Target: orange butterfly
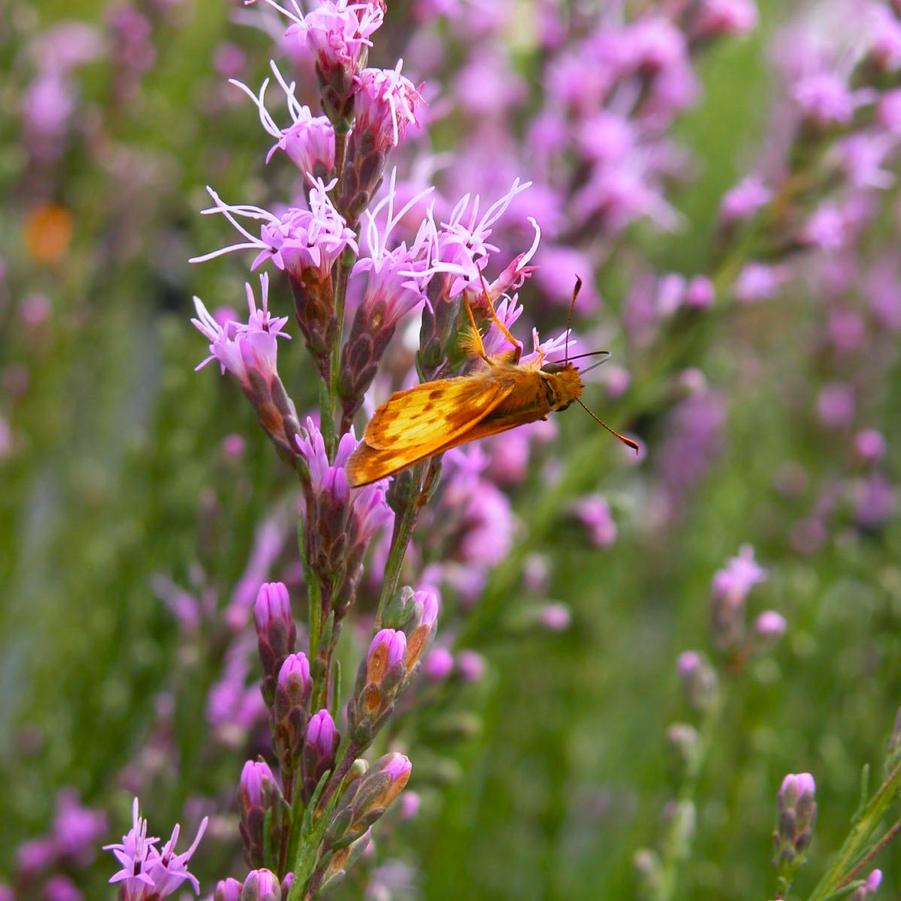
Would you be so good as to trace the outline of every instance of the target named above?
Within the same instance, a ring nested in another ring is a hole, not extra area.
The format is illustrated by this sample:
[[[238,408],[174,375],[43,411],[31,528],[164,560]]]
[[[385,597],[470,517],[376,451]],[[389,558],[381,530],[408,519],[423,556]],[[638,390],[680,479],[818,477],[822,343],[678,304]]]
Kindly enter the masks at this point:
[[[580,400],[583,388],[578,368],[567,358],[562,362],[544,363],[542,351],[534,363],[520,364],[521,348],[497,315],[485,291],[485,297],[490,315],[515,349],[506,354],[490,357],[486,353],[470,307],[464,300],[470,321],[470,340],[473,352],[486,363],[488,369],[465,376],[435,380],[395,393],[377,409],[365,430],[362,441],[348,460],[347,473],[351,486],[358,487],[388,477],[414,464],[468,442],[493,435],[534,421],[546,419],[549,413],[564,410],[576,401],[597,421],[620,440],[637,451],[638,445],[597,419]],[[572,297],[574,303],[582,282],[578,280]]]

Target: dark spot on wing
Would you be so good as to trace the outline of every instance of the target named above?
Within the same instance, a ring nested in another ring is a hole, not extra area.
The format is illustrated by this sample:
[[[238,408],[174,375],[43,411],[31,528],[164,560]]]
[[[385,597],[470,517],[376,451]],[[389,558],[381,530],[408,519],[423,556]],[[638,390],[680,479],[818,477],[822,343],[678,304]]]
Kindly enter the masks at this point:
[[[443,394],[442,389],[431,389],[428,394],[428,398],[431,402],[437,399]]]
[[[434,405],[432,402],[428,402],[422,409],[422,413],[427,413],[434,409]]]

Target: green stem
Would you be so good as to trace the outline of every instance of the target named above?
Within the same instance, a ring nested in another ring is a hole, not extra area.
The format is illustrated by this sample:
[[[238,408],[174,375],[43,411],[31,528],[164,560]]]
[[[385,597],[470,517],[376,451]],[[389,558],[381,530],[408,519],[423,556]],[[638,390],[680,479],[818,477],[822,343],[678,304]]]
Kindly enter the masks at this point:
[[[720,724],[721,715],[726,706],[726,699],[722,696],[727,687],[721,683],[719,694],[710,708],[706,711],[699,730],[697,763],[694,772],[685,779],[678,792],[678,801],[694,803],[701,774]],[[679,837],[673,833],[678,826],[675,820],[662,844],[661,865],[661,888],[657,901],[668,901],[675,896],[679,878],[679,864],[685,857],[685,849],[679,843]]]
[[[419,494],[409,500],[403,509],[396,517],[378,604],[375,626],[376,629],[380,628],[382,619],[386,606],[397,593],[406,551],[412,536],[421,507]]]
[[[901,760],[892,769],[853,824],[832,865],[816,886],[808,901],[824,901],[840,890],[856,870],[855,861],[863,851],[869,838],[901,789]]]

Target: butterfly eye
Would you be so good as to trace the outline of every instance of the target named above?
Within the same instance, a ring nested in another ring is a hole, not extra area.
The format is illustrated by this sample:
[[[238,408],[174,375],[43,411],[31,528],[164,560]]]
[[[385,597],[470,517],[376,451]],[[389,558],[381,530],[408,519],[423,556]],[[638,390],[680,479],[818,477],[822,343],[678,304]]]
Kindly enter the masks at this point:
[[[557,374],[563,371],[568,367],[568,363],[559,362],[557,363],[546,363],[542,366],[541,371],[547,374]]]

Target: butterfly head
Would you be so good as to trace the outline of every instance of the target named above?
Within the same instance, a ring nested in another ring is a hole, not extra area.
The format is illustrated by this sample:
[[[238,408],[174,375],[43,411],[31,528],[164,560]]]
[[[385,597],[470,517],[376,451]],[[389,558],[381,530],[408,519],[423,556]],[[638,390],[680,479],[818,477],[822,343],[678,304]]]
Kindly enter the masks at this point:
[[[557,411],[565,410],[570,404],[579,398],[583,390],[583,386],[578,369],[572,362],[558,362],[556,363],[545,363],[540,370],[548,400],[552,410]]]

